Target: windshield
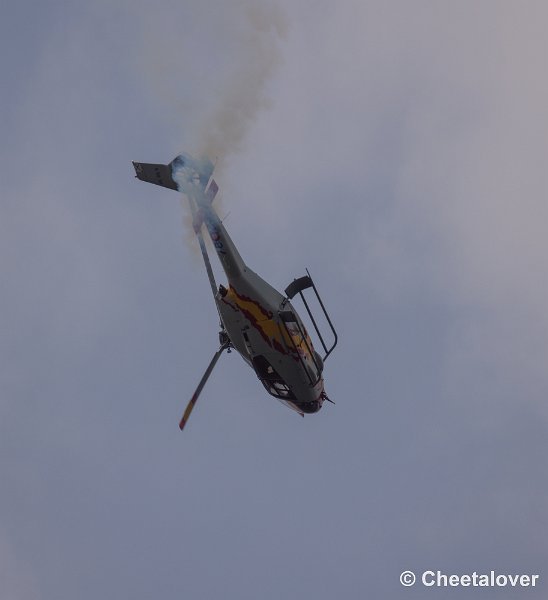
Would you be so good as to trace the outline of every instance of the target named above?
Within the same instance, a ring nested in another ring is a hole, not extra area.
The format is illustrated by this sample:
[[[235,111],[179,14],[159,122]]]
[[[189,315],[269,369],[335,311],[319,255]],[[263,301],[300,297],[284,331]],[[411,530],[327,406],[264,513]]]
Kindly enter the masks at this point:
[[[264,379],[260,379],[268,393],[280,399],[295,400],[295,396],[291,391],[289,387],[284,381],[280,379],[275,381]]]
[[[280,399],[287,400],[295,400],[295,397],[287,383],[283,380],[266,358],[261,355],[253,357],[253,366],[258,376],[268,393]]]

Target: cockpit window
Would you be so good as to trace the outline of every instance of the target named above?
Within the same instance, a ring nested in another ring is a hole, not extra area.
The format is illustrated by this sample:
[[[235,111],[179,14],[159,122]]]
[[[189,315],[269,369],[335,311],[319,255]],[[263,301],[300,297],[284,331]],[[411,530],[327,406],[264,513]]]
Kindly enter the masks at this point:
[[[278,381],[272,381],[262,380],[263,384],[269,393],[272,395],[282,399],[295,399],[295,398],[288,385],[284,382],[282,380]]]
[[[295,397],[288,385],[280,376],[264,356],[259,355],[254,357],[252,360],[254,368],[258,376],[268,393],[280,399],[287,400],[295,400]]]

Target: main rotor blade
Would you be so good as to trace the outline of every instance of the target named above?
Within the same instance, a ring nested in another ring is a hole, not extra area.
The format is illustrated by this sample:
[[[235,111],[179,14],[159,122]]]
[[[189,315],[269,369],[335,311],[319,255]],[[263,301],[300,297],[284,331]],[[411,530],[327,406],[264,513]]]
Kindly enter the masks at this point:
[[[217,291],[217,287],[208,254],[202,231],[202,220],[200,220],[198,227],[195,227],[195,232],[197,236],[204,262],[206,270],[210,283],[214,299],[216,298]],[[197,223],[198,219],[198,209],[196,205],[196,201],[192,198],[189,198],[189,202],[193,219],[193,223]],[[215,302],[216,306],[217,302]]]
[[[186,408],[179,425],[180,430],[182,431],[190,415],[203,388],[223,351],[229,346],[227,344],[223,344],[215,354],[206,370]]]

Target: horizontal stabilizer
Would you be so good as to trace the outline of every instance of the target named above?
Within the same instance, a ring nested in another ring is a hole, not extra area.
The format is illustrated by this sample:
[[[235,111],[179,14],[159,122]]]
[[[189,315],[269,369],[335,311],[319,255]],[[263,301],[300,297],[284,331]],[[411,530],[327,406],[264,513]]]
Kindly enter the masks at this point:
[[[215,165],[207,158],[195,159],[186,154],[180,154],[168,165],[133,162],[137,179],[182,192],[190,197],[194,197],[200,205],[200,198],[204,198],[210,205],[217,194],[219,188],[212,176]]]
[[[158,185],[174,190],[178,190],[178,186],[172,177],[172,165],[141,163],[133,161],[133,165],[136,173],[136,177],[140,180]]]

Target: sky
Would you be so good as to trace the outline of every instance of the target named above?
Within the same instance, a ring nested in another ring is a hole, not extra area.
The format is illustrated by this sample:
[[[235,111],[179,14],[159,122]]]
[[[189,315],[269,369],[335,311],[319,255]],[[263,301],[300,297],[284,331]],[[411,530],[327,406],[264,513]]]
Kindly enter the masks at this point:
[[[402,588],[401,571],[486,572],[540,574],[540,583],[532,589],[432,589],[432,598],[546,598],[548,574],[548,238],[547,234],[548,85],[545,75],[547,5],[536,1],[280,1],[93,0],[89,3],[6,1],[0,23],[1,107],[0,300],[0,598],[10,600],[149,598],[238,599],[423,598],[423,587]],[[177,426],[184,407],[218,345],[216,315],[206,276],[189,231],[185,205],[176,194],[135,180],[131,160],[166,163],[182,151],[216,156],[220,215],[248,265],[280,290],[309,267],[339,334],[339,345],[325,365],[326,392],[336,403],[303,420],[269,396],[237,353],[222,356],[182,435]]]

